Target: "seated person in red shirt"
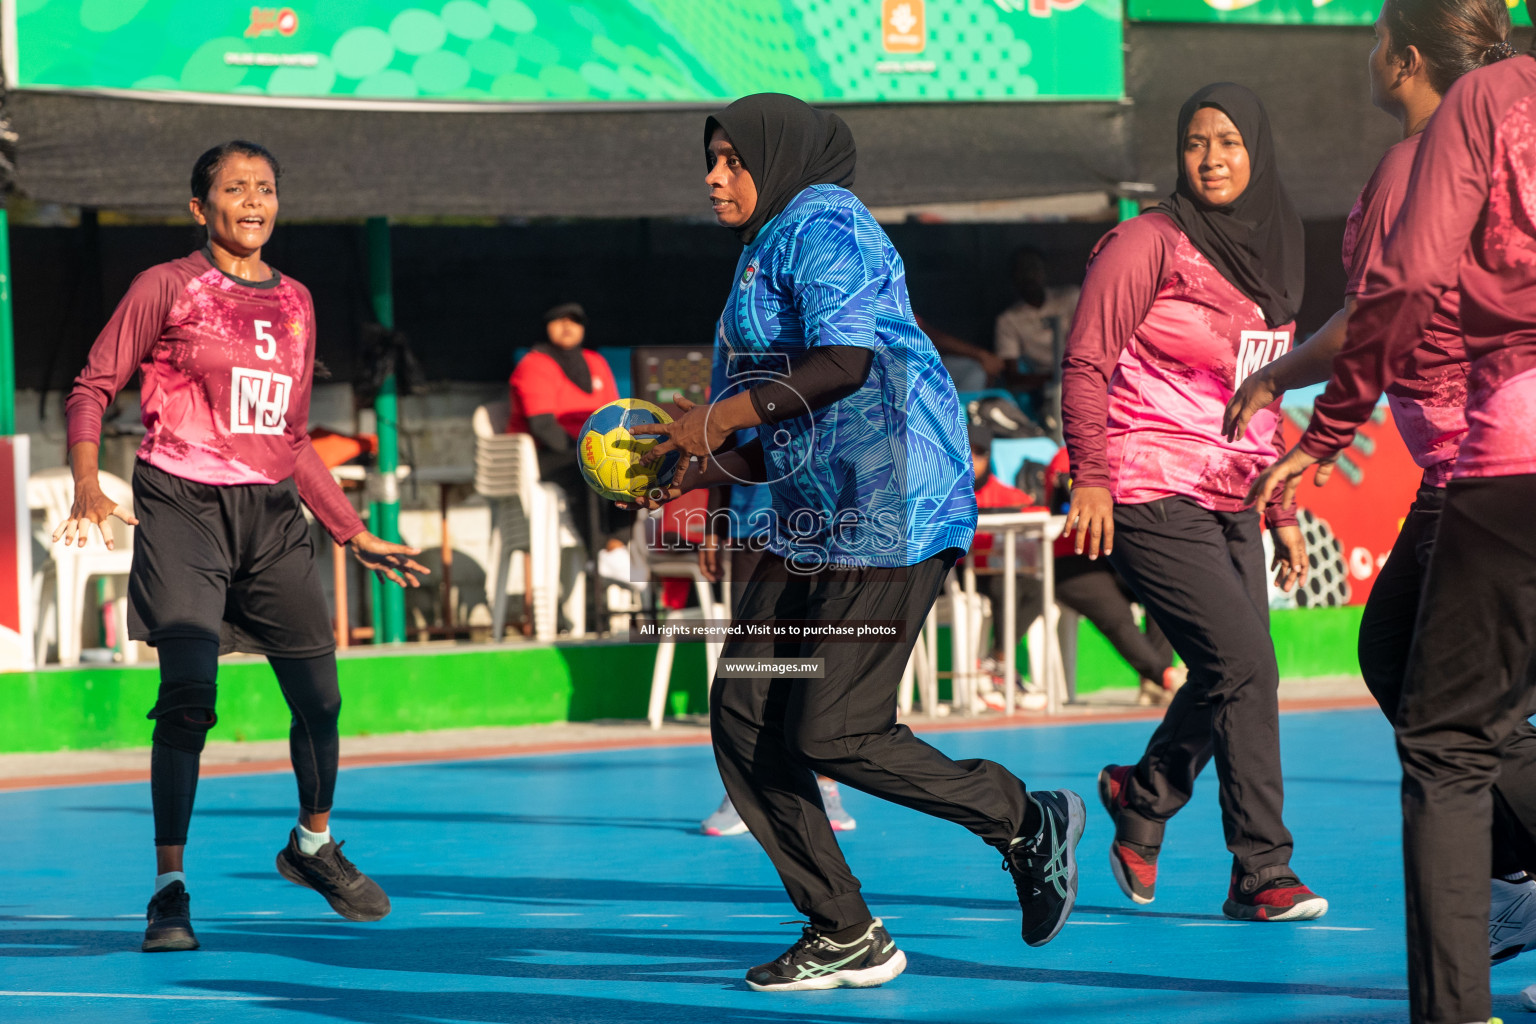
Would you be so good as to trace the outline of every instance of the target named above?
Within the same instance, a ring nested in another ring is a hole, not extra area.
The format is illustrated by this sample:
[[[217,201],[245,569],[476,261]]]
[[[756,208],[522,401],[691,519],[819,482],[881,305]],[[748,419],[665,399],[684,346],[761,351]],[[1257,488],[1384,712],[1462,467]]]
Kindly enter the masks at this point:
[[[1137,626],[1130,605],[1136,598],[1104,559],[1094,560],[1073,553],[1070,538],[1060,538],[1054,546],[1055,595],[1058,602],[1089,619],[1142,678],[1142,700],[1147,703],[1165,703],[1184,681],[1185,669],[1172,665],[1172,647],[1148,615],[1146,634]],[[1044,504],[1023,491],[1003,483],[990,470],[991,434],[983,427],[971,425],[970,434],[978,508],[983,509],[1017,509]],[[1039,578],[1021,575],[1017,581],[1017,622],[1022,631],[1043,612],[1043,587]],[[1000,621],[1004,584],[1001,573],[979,577],[978,586],[988,596],[994,610],[994,621]],[[1067,454],[1064,448],[1054,458],[1045,475],[1045,495],[1054,493],[1058,479],[1064,487],[1068,476]],[[994,628],[994,660],[1002,660],[1000,630]]]
[[[617,509],[611,501],[589,503],[590,492],[577,465],[577,434],[592,411],[619,398],[613,372],[601,354],[584,348],[586,313],[579,303],[563,303],[544,313],[547,340],[536,345],[519,361],[510,378],[510,432],[532,434],[536,445],[541,478],[565,491],[569,509],[591,552],[622,550],[627,544],[636,514]],[[595,525],[588,509],[597,508]],[[627,578],[627,571],[614,578]]]

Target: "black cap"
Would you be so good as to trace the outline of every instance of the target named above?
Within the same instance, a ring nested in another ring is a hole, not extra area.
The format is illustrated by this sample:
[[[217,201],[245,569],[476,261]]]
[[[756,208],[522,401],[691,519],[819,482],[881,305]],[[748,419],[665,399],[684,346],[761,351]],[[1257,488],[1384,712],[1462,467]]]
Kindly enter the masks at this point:
[[[973,452],[981,454],[990,454],[990,446],[993,440],[993,434],[987,425],[971,419],[968,423],[969,444]]]
[[[570,319],[585,326],[587,318],[583,307],[580,303],[571,302],[557,305],[550,308],[543,315],[543,320],[546,324],[559,319]]]

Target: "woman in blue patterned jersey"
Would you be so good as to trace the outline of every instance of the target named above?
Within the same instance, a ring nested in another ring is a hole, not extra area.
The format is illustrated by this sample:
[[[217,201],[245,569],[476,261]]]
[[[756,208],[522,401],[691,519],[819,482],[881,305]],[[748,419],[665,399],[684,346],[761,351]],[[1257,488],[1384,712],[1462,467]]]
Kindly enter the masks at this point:
[[[775,961],[749,970],[746,982],[759,991],[873,986],[899,975],[906,959],[865,904],[824,814],[816,774],[962,825],[999,850],[1020,895],[1025,942],[1040,946],[1060,932],[1077,894],[1074,847],[1083,827],[1083,803],[1070,791],[1032,793],[1003,766],[983,760],[953,761],[896,723],[896,694],[914,641],[951,566],[972,541],[977,515],[965,425],[953,385],[912,314],[901,259],[868,210],[850,191],[856,152],[844,121],[785,95],[761,94],[740,99],[706,123],[707,184],[718,223],[735,231],[745,245],[717,332],[718,358],[731,384],[652,433],[668,435],[651,456],[678,450],[690,456],[670,493],[735,482],[767,482],[774,498],[766,555],[737,603],[736,625],[769,625],[781,632],[773,639],[732,639],[723,656],[757,662],[821,660],[821,670],[783,677],[718,674],[711,692],[711,725],[718,766],[733,804],[774,864],[795,907],[809,919],[801,939]],[[894,629],[886,640],[845,643],[825,631],[878,624]],[[758,442],[726,452],[735,430],[758,426]]]

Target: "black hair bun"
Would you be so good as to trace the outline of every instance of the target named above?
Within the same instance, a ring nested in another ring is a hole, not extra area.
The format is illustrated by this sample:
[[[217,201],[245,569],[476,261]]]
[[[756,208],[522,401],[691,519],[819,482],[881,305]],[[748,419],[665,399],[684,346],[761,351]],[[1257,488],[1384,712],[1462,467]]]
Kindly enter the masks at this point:
[[[1494,63],[1517,55],[1518,51],[1513,44],[1506,40],[1489,47],[1483,54],[1483,61],[1485,65]]]

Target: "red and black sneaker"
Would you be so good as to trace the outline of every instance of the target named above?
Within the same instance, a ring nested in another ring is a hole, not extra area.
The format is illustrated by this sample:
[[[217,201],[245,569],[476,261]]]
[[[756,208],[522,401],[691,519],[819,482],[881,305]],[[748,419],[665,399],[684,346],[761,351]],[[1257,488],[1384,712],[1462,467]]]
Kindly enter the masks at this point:
[[[1243,892],[1244,886],[1239,884],[1240,877],[1235,870],[1223,908],[1225,916],[1239,921],[1284,922],[1310,920],[1323,916],[1328,910],[1327,900],[1314,893],[1292,875],[1281,876],[1260,884],[1251,892]]]
[[[1113,876],[1123,893],[1136,904],[1148,904],[1154,900],[1159,847],[1137,843],[1122,839],[1117,835],[1112,840],[1110,848],[1110,864]],[[1110,765],[1101,770],[1098,780],[1099,795],[1103,806],[1118,829],[1120,813],[1125,806],[1124,788],[1135,766]]]
[[[1116,817],[1118,808],[1125,806],[1124,793],[1125,785],[1134,770],[1134,766],[1109,765],[1102,769],[1098,777],[1098,789],[1101,802],[1112,818]]]

